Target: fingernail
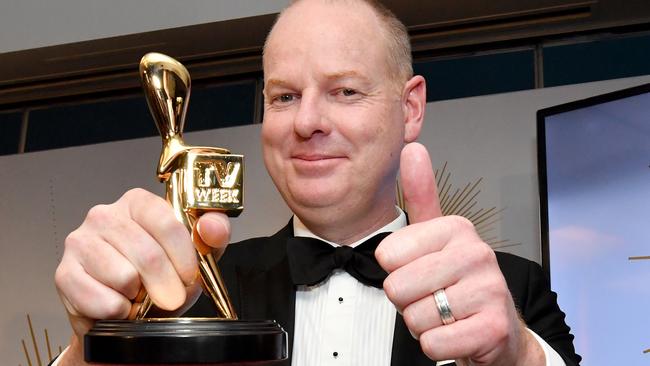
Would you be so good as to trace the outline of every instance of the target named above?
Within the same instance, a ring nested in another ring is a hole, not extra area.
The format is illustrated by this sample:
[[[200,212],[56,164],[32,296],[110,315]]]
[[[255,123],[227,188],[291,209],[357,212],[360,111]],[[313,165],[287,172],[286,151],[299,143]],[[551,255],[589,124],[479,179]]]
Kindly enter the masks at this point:
[[[201,231],[201,220],[197,220],[196,225],[196,231],[199,232]]]
[[[419,336],[418,338],[409,328],[409,332],[411,335],[415,340],[419,340]]]
[[[199,220],[199,224],[204,221],[209,221],[210,223],[206,229],[211,230],[218,230],[222,229],[227,230],[226,224],[225,224],[223,220],[218,217],[216,217],[212,215],[205,215]],[[220,229],[218,229],[212,225],[218,225]]]

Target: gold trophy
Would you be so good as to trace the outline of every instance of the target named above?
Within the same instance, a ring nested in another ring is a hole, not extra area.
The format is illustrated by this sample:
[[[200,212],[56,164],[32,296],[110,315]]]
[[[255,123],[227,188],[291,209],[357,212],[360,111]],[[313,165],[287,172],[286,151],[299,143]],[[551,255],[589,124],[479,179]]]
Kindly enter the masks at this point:
[[[162,138],[163,145],[157,170],[157,178],[166,185],[166,199],[172,206],[178,220],[183,223],[192,235],[197,251],[203,288],[213,301],[221,318],[228,319],[237,319],[210,247],[201,242],[200,236],[193,229],[198,218],[206,211],[216,211],[223,212],[230,216],[238,216],[243,209],[243,156],[230,154],[228,150],[215,147],[198,147],[186,145],[181,137],[191,89],[191,80],[185,67],[177,61],[167,56],[157,53],[149,53],[143,57],[140,63],[140,75],[150,111]],[[136,319],[143,319],[151,306],[150,298],[146,294],[134,315]]]
[[[226,149],[215,147],[187,146],[181,137],[190,94],[191,84],[189,73],[181,63],[167,56],[157,53],[148,53],[140,62],[140,74],[148,105],[162,138],[163,145],[157,169],[157,177],[166,186],[166,199],[173,208],[177,218],[190,232],[196,248],[204,292],[213,300],[218,318],[147,318],[153,303],[143,289],[136,298],[128,320],[98,321],[84,338],[85,361],[122,364],[204,364],[250,362],[260,363],[281,360],[287,358],[287,334],[274,320],[252,321],[238,320],[210,247],[203,243],[195,229],[195,223],[202,214],[209,211],[223,212],[232,217],[239,215],[243,209],[243,155],[233,155]]]

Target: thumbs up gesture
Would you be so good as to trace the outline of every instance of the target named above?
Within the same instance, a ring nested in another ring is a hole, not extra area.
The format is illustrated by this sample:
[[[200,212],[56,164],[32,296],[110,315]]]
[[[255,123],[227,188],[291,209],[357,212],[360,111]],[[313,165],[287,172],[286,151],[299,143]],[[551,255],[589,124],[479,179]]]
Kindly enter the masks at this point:
[[[493,250],[481,239],[470,221],[460,216],[442,216],[436,185],[428,153],[422,145],[412,142],[404,148],[401,154],[400,170],[402,187],[410,224],[384,239],[375,252],[378,262],[389,274],[383,285],[386,295],[404,317],[404,321],[414,337],[418,339],[425,354],[433,360],[460,360],[478,365],[545,365],[544,351],[520,318]],[[438,292],[438,301],[434,297],[434,292]]]

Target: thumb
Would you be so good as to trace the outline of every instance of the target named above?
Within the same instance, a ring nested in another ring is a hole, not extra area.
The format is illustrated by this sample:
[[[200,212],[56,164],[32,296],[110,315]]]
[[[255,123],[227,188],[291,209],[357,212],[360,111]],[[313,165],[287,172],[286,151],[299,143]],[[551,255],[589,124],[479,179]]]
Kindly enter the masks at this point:
[[[403,195],[410,222],[416,223],[425,221],[442,216],[435,178],[433,172],[429,155],[425,147],[418,143],[409,143],[402,149],[400,163],[400,176]]]
[[[193,241],[199,251],[203,254],[205,254],[213,249],[223,251],[229,242],[231,230],[229,219],[225,214],[217,212],[208,212],[201,216],[198,221],[197,221],[192,234]]]

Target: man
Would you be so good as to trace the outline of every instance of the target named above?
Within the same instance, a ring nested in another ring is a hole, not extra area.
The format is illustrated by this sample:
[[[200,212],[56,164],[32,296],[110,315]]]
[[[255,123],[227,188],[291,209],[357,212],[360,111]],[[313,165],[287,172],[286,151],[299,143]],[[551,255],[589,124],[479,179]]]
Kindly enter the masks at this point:
[[[432,360],[456,360],[483,365],[514,365],[577,364],[580,358],[574,354],[571,335],[538,266],[514,256],[496,254],[479,238],[470,222],[460,217],[442,217],[428,154],[416,141],[421,128],[426,103],[424,78],[412,75],[408,38],[403,26],[381,6],[370,0],[303,0],[292,3],[280,16],[266,42],[264,55],[265,105],[262,139],[265,164],[278,190],[295,215],[291,224],[272,237],[252,239],[229,247],[220,263],[241,317],[277,319],[289,331],[292,365],[342,364],[348,365],[433,364]],[[66,239],[66,250],[56,274],[56,282],[75,334],[67,351],[60,358],[60,365],[82,364],[82,337],[96,319],[127,317],[140,286],[144,286],[157,306],[168,311],[190,305],[196,300],[196,261],[190,237],[163,199],[138,189],[129,191],[115,203],[92,208],[83,224]],[[379,264],[390,274],[377,289],[339,269],[314,283],[291,283],[299,261],[294,254],[303,248],[287,245],[289,236],[317,237],[335,245],[354,246],[384,230],[391,232],[374,252]],[[227,217],[211,213],[203,216],[196,227],[203,241],[223,253],[230,233]],[[394,184],[399,169],[410,222],[394,204]]]

